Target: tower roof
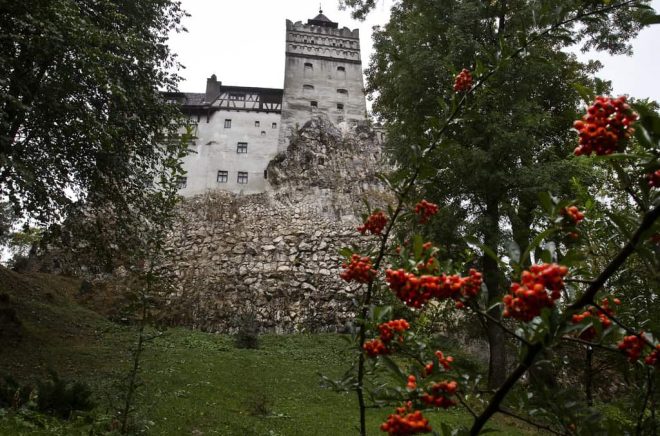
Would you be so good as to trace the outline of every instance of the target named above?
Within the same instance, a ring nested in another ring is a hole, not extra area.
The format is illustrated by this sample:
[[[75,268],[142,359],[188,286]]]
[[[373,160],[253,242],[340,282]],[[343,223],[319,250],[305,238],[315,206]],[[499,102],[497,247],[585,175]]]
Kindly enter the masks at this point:
[[[307,24],[309,25],[313,25],[332,28],[338,28],[338,23],[334,22],[332,22],[329,18],[324,15],[322,10],[319,10],[319,14],[314,18],[313,19],[309,19]]]

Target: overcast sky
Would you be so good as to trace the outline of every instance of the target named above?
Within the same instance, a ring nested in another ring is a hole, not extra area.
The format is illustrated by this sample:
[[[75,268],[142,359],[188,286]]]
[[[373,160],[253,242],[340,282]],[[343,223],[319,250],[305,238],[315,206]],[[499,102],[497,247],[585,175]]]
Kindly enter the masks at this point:
[[[211,74],[216,74],[219,80],[228,85],[282,88],[284,78],[285,20],[304,21],[318,14],[319,4],[309,0],[244,0],[236,1],[182,0],[183,7],[192,15],[183,22],[189,33],[173,34],[170,43],[172,50],[179,55],[179,61],[187,68],[180,73],[184,79],[180,87],[182,91],[195,92],[204,92],[206,80]],[[581,55],[582,59],[598,59],[605,65],[598,76],[612,81],[615,94],[627,94],[640,98],[647,97],[660,101],[660,24],[644,30],[634,42],[634,55],[612,57],[597,53]],[[386,24],[393,0],[379,0],[377,9],[363,22],[351,20],[349,10],[339,11],[337,0],[324,0],[322,6],[324,14],[342,27],[360,28],[363,68],[367,66],[372,51],[371,30],[374,25]],[[653,0],[653,7],[660,12],[660,0]]]

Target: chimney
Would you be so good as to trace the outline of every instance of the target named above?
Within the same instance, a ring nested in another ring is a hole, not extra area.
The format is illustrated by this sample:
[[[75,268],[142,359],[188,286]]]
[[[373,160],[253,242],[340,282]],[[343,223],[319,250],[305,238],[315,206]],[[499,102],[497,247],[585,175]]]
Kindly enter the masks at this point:
[[[210,78],[207,79],[206,91],[205,96],[205,100],[207,103],[211,103],[217,98],[220,93],[220,90],[222,83],[217,81],[217,77],[214,73]]]

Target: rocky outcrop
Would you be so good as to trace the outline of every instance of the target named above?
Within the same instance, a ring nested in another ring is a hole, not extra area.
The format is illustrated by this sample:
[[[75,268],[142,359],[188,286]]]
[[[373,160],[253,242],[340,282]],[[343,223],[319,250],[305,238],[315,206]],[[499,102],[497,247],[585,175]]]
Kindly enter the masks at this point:
[[[339,278],[341,263],[338,249],[356,242],[358,235],[356,231],[364,199],[382,206],[389,198],[377,179],[377,173],[381,168],[381,148],[373,132],[366,127],[339,129],[322,116],[309,121],[292,141],[288,149],[269,164],[267,174],[271,188],[266,193],[244,196],[218,191],[186,200],[168,245],[171,260],[164,267],[164,271],[175,279],[177,291],[168,296],[166,319],[171,323],[188,325],[210,331],[232,331],[245,311],[254,314],[262,329],[280,332],[333,330],[342,328],[352,316],[354,289]]]

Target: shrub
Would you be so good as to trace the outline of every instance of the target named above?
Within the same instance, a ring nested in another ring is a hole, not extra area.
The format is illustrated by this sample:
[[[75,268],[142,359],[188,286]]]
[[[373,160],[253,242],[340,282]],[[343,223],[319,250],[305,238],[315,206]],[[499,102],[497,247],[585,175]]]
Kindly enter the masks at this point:
[[[255,312],[246,312],[238,317],[238,330],[234,338],[234,343],[237,348],[248,349],[259,349],[259,327]]]
[[[80,382],[70,383],[62,379],[53,371],[50,372],[51,379],[44,382],[37,382],[37,394],[36,407],[39,412],[50,414],[64,419],[68,419],[73,411],[87,411],[92,409],[94,405],[90,398],[92,393],[89,387],[84,383]]]

